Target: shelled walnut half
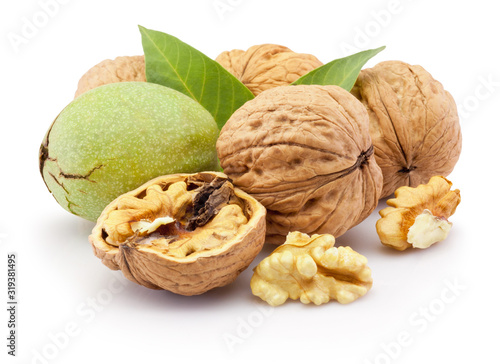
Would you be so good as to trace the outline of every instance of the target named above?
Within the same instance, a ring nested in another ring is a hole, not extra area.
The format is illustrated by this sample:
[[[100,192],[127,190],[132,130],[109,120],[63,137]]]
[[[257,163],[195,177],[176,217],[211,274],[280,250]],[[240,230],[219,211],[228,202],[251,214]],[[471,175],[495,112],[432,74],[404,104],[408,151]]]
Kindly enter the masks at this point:
[[[129,280],[152,289],[164,289],[181,295],[195,295],[232,282],[250,263],[262,248],[265,237],[265,208],[253,198],[232,185],[231,181],[223,173],[204,172],[195,174],[179,174],[159,177],[132,191],[121,196],[108,205],[102,213],[89,238],[95,253],[105,265],[114,270],[120,269]]]
[[[411,247],[425,249],[447,237],[452,225],[448,218],[453,215],[461,199],[459,190],[451,190],[452,182],[441,176],[433,176],[427,184],[422,184],[414,188],[405,186],[397,189],[394,198],[387,201],[388,207],[381,210],[380,214],[382,218],[377,221],[376,226],[377,232],[383,244],[398,250],[404,250]]]
[[[311,236],[298,232],[292,232],[288,234],[286,242],[277,248],[272,253],[255,267],[251,282],[252,293],[273,306],[282,305],[288,298],[297,299],[306,304],[313,302],[314,304],[319,305],[334,299],[343,304],[349,303],[366,294],[372,285],[371,271],[367,265],[367,258],[348,247],[334,247],[335,238],[329,234]]]

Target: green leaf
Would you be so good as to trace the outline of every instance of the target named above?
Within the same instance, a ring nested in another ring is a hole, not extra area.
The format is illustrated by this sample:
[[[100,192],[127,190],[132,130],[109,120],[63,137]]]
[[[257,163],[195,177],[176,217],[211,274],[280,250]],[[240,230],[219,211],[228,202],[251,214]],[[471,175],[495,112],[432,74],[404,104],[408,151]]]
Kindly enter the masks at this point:
[[[139,25],[142,38],[142,44],[144,49],[147,81],[169,87],[185,94],[196,100],[211,113],[220,129],[234,112],[247,101],[255,97],[248,88],[218,63],[194,48],[175,37],[161,32],[147,29]]]
[[[296,80],[292,85],[336,85],[341,87],[348,91],[351,90],[362,68],[366,62],[385,48],[384,46],[378,48],[364,51],[342,58],[334,60],[318,68],[313,70]]]

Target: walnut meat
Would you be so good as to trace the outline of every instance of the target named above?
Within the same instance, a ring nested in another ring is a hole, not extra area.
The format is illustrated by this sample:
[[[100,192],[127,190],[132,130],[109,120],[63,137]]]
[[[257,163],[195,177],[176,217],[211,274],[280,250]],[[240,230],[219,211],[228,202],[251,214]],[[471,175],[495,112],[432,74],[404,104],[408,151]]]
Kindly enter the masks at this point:
[[[195,295],[232,282],[250,263],[262,248],[265,237],[265,208],[249,195],[234,187],[223,173],[203,172],[196,174],[181,174],[158,177],[135,190],[118,197],[103,211],[89,238],[95,254],[108,267],[115,270],[120,269],[129,280],[152,289],[163,289],[184,295]]]
[[[382,218],[377,221],[376,226],[377,232],[383,244],[398,250],[404,250],[410,247],[424,249],[446,238],[452,226],[448,219],[455,211],[461,199],[459,190],[451,190],[452,182],[441,176],[433,176],[427,184],[422,184],[415,188],[404,186],[397,189],[395,193],[395,198],[387,200],[388,207],[381,210],[380,214]]]
[[[77,90],[75,94],[75,98],[87,91],[106,84],[120,82],[135,81],[146,82],[145,67],[145,62],[143,54],[142,56],[128,56],[118,57],[113,60],[105,60],[99,63],[87,71],[79,80]]]
[[[314,56],[309,54],[295,53],[288,48],[283,46],[272,44],[264,44],[250,47],[247,51],[239,50],[226,51],[220,54],[215,60],[219,63],[249,88],[254,95],[257,95],[263,91],[274,87],[287,85],[295,81],[302,76],[323,64]]]
[[[368,130],[369,123],[365,107],[348,92],[337,86],[321,86],[300,85],[277,87],[263,92],[236,111],[222,129],[216,146],[221,165],[234,184],[260,201],[267,209],[267,243],[282,244],[289,231],[301,231],[305,233],[328,233],[337,237],[366,218],[376,207],[382,187],[382,174],[374,159],[372,142]]]
[[[459,157],[461,149],[461,134],[457,109],[453,97],[425,70],[420,66],[414,66],[398,61],[388,61],[377,64],[374,68],[362,70],[352,92],[367,108],[370,119],[370,132],[375,149],[375,157],[384,175],[384,186],[381,197],[391,195],[399,186],[408,186],[415,187],[428,182],[431,177],[437,175],[447,176],[453,169]]]
[[[311,302],[317,305],[329,302],[332,298],[343,304],[349,303],[365,295],[372,286],[371,270],[367,265],[367,259],[349,247],[334,247],[335,241],[333,235],[314,235],[310,237],[306,234],[298,232],[293,232],[288,235],[285,243],[273,251],[270,256],[266,258],[256,266],[250,283],[253,294],[259,297],[272,306],[282,305],[288,298],[295,300],[300,298],[301,302],[307,304]]]

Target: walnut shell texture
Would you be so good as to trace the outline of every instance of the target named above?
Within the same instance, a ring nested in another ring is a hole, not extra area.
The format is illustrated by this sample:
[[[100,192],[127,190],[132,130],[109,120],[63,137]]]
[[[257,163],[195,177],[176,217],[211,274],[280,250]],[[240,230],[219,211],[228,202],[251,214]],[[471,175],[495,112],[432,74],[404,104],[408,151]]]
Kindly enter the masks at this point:
[[[117,198],[105,208],[98,220],[89,238],[95,255],[110,269],[121,270],[127,279],[151,289],[162,289],[186,296],[201,294],[213,288],[229,284],[246,268],[261,250],[265,239],[265,208],[252,197],[233,186],[224,174],[216,172],[203,172],[195,174],[177,174],[159,177],[128,193]],[[196,203],[200,204],[200,216],[191,216],[191,222],[198,220],[192,229],[187,228],[183,216],[197,210]],[[141,237],[141,230],[130,231],[134,224],[139,224],[157,232]],[[224,212],[233,208],[239,210],[244,220],[231,221],[232,216]],[[215,215],[211,222],[199,221],[213,207],[222,209],[210,212]],[[163,219],[178,220],[171,224],[156,226],[154,222]],[[218,190],[211,187],[215,181],[225,182]],[[212,200],[219,200],[220,206],[208,206]],[[185,198],[188,193],[194,194],[193,203],[189,204],[190,197]],[[232,232],[226,231],[225,226],[235,227]],[[170,201],[177,206],[163,206]],[[173,215],[173,219],[163,216],[167,213]],[[190,250],[186,251],[185,246],[190,246]],[[231,189],[231,197],[226,193]],[[199,200],[197,194],[203,194]],[[143,220],[146,216],[150,221]],[[211,194],[214,190],[219,192]],[[178,185],[184,185],[183,189]],[[230,197],[231,202],[226,201]]]
[[[260,201],[267,209],[267,243],[282,244],[290,231],[299,231],[305,233],[328,233],[337,237],[366,218],[376,207],[382,187],[382,174],[374,159],[367,112],[363,105],[348,92],[337,86],[322,86],[299,85],[277,87],[263,92],[236,111],[222,129],[216,146],[221,165],[234,184]]]
[[[257,95],[263,91],[274,87],[287,85],[295,81],[302,76],[323,64],[314,55],[293,52],[288,48],[283,46],[272,44],[263,44],[250,47],[247,51],[239,50],[226,51],[220,54],[215,60],[219,63],[249,88],[254,95]]]
[[[351,92],[366,106],[370,120],[370,132],[375,149],[375,157],[383,172],[384,182],[382,197],[390,196],[399,186],[416,186],[427,183],[432,176],[439,175],[446,176],[451,173],[458,160],[461,150],[461,134],[457,108],[453,97],[423,67],[398,61],[385,61],[372,68],[362,70]]]
[[[99,63],[87,71],[79,80],[77,90],[75,94],[75,98],[84,93],[94,88],[110,83],[134,81],[141,82],[146,82],[145,67],[145,60],[143,55],[139,56],[128,56],[118,57],[113,60],[108,59]]]

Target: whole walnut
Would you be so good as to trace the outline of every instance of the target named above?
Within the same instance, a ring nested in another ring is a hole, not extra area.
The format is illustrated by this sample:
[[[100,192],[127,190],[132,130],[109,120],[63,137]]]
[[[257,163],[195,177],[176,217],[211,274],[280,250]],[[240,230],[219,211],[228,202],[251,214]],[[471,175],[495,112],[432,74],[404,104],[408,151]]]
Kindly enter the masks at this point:
[[[316,68],[323,65],[315,56],[309,54],[295,53],[288,48],[283,46],[272,44],[263,44],[250,47],[247,51],[239,50],[226,51],[220,54],[215,60],[219,63],[249,88],[254,95],[257,95],[265,90],[275,87],[287,85]]]
[[[366,110],[362,104],[348,92],[337,86],[298,85],[277,87],[263,92],[236,111],[222,129],[216,145],[221,165],[236,186],[253,196],[267,208],[267,243],[282,244],[289,231],[299,231],[307,234],[316,233],[328,233],[337,237],[366,218],[376,207],[382,189],[382,174],[375,161],[369,130],[369,122]]]
[[[425,69],[417,65],[413,66],[399,61],[388,61],[377,64],[374,68],[362,70],[351,92],[366,106],[370,120],[370,132],[375,149],[375,157],[384,177],[383,197],[390,196],[399,186],[416,186],[427,183],[431,177],[437,175],[446,176],[451,173],[458,160],[461,150],[461,134],[457,109],[454,99]]]
[[[118,57],[113,60],[108,59],[99,63],[87,71],[79,80],[77,90],[75,94],[75,98],[87,91],[100,86],[111,83],[133,81],[137,81],[146,82],[145,67],[145,60],[143,55],[139,56],[128,56]]]

